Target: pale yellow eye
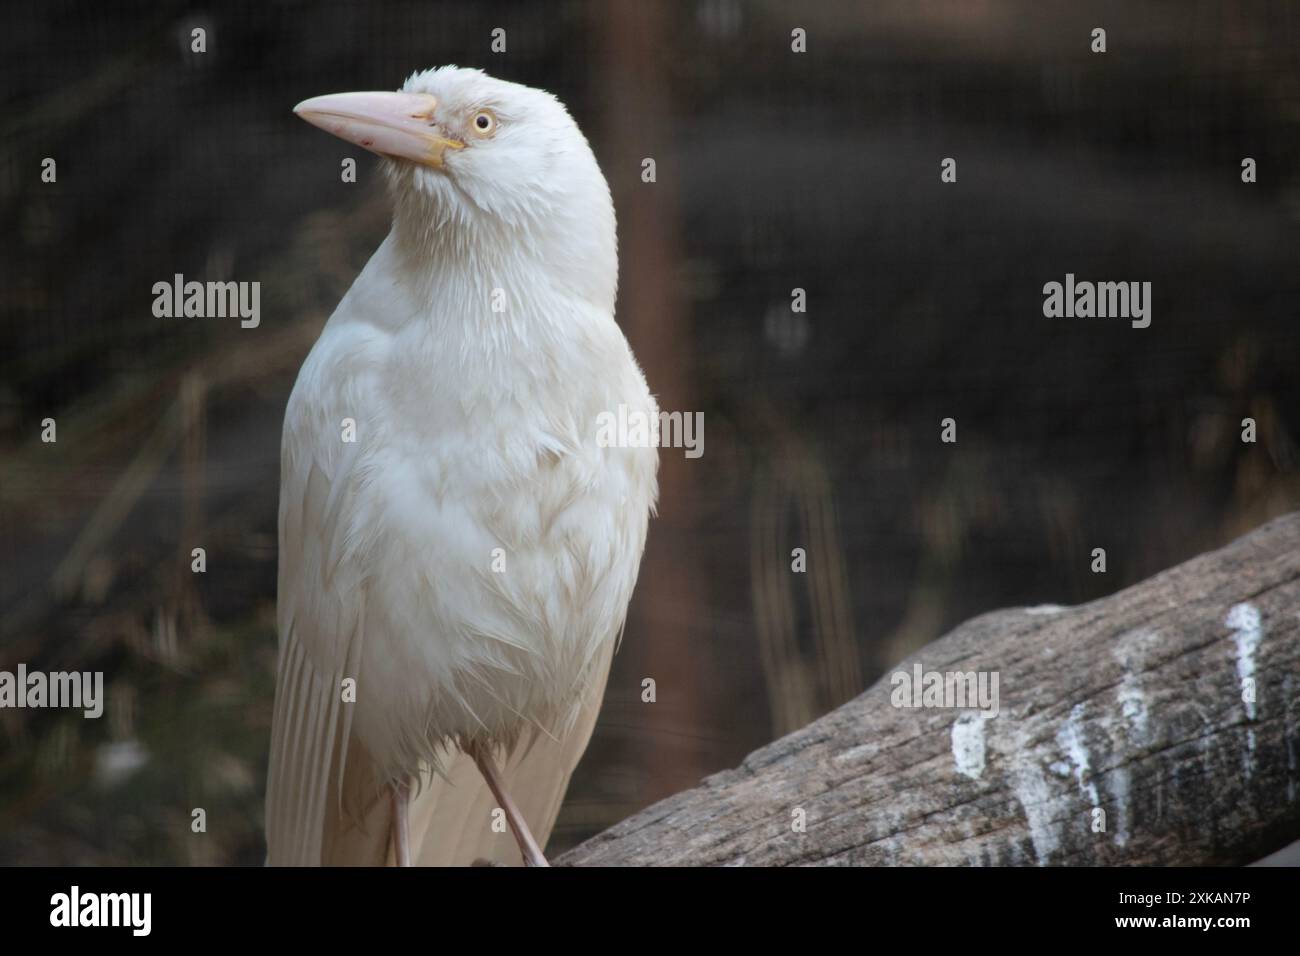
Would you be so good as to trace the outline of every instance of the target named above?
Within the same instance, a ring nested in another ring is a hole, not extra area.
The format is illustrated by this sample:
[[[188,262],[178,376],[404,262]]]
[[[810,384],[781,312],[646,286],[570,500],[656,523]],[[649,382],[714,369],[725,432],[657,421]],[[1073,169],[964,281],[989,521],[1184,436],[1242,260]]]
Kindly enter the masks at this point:
[[[497,127],[497,120],[494,114],[488,110],[480,110],[472,117],[470,125],[471,129],[475,135],[481,138],[491,137],[495,132]]]

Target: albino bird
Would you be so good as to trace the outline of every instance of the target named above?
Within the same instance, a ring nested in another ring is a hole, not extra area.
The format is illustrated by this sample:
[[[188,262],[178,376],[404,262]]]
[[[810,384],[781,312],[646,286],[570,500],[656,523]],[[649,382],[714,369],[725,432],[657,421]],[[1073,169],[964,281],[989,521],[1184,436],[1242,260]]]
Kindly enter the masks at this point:
[[[394,203],[393,228],[334,311],[301,369],[287,407],[282,439],[278,595],[279,660],[266,807],[268,864],[469,864],[478,859],[545,865],[542,851],[573,769],[590,737],[637,574],[657,491],[655,447],[610,447],[599,439],[598,419],[623,407],[656,418],[656,404],[614,316],[617,280],[615,215],[609,189],[583,133],[553,95],[466,69],[446,67],[412,75],[401,92],[347,93],[307,99],[294,112],[314,125],[381,155]]]

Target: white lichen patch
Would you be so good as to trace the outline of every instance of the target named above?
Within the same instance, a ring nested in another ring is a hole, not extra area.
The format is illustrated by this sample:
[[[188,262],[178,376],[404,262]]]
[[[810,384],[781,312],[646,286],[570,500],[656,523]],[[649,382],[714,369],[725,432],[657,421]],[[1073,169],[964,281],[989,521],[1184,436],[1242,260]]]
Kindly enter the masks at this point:
[[[1150,652],[1160,639],[1155,632],[1140,630],[1122,636],[1114,649],[1113,656],[1123,671],[1117,693],[1117,698],[1130,738],[1135,742],[1147,742],[1150,738],[1150,728],[1149,724],[1151,709],[1140,675],[1146,668],[1146,662]]]
[[[1028,607],[1024,609],[1025,613],[1029,615],[1055,615],[1063,612],[1066,608],[1060,605],[1050,604],[1037,605],[1039,606]]]
[[[1006,777],[1024,814],[1034,861],[1039,866],[1051,864],[1053,855],[1060,850],[1062,837],[1061,828],[1067,809],[1059,791],[1060,785],[1047,776],[1043,767],[1049,756],[1042,744],[1034,742],[1036,721],[1004,720],[986,730],[990,735],[989,748],[997,753],[1000,762],[1007,767]],[[1030,862],[1026,852],[1024,862]]]
[[[1233,631],[1232,637],[1236,648],[1236,668],[1238,677],[1239,691],[1246,716],[1249,721],[1255,721],[1257,712],[1255,690],[1257,663],[1256,656],[1262,637],[1262,625],[1259,610],[1247,601],[1230,607],[1224,623]],[[1255,760],[1256,740],[1255,730],[1249,726],[1246,731],[1246,751],[1242,754],[1243,772],[1247,778],[1253,776]],[[1247,686],[1252,690],[1249,694],[1245,693]]]
[[[1255,679],[1257,666],[1256,655],[1262,636],[1261,616],[1257,608],[1249,603],[1239,603],[1230,609],[1224,623],[1233,630],[1233,639],[1236,646],[1237,670],[1240,685],[1244,687],[1247,682]],[[1256,717],[1256,707],[1255,700],[1243,700],[1247,718],[1253,721]]]
[[[985,718],[978,713],[963,713],[952,724],[951,737],[956,772],[972,779],[979,779],[985,769]]]
[[[1059,849],[1060,839],[1053,813],[1054,803],[1051,789],[1041,768],[1031,756],[1026,755],[1016,761],[1012,768],[1011,779],[1016,797],[1025,813],[1037,864],[1041,866],[1050,862],[1052,854]]]
[[[1081,702],[1072,709],[1068,718],[1058,731],[1056,738],[1057,743],[1071,764],[1079,787],[1094,807],[1100,804],[1095,784],[1084,779],[1090,774],[1090,758],[1086,744],[1083,723],[1084,706]]]
[[[1114,842],[1121,847],[1127,846],[1130,830],[1130,797],[1131,775],[1128,767],[1117,767],[1106,776],[1108,787],[1116,808],[1115,821]]]
[[[1137,676],[1132,671],[1127,671],[1123,674],[1117,693],[1121,711],[1136,740],[1141,741],[1147,740],[1149,735],[1149,710],[1145,693]]]

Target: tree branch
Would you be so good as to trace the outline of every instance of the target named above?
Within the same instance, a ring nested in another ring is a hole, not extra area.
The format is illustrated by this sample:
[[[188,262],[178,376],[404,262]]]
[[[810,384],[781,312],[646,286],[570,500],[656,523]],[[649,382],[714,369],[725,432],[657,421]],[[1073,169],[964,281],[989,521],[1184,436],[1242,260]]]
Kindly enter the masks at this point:
[[[1255,860],[1300,836],[1300,512],[1280,518],[1219,551],[1205,554],[1114,595],[1077,607],[1003,610],[977,617],[910,657],[860,696],[802,729],[752,753],[738,766],[640,812],[561,856],[558,865],[1241,864]],[[896,707],[893,674],[914,674],[914,664],[926,672],[979,671],[997,675],[1001,712],[987,720],[972,710]],[[1242,698],[1253,680],[1254,704]]]

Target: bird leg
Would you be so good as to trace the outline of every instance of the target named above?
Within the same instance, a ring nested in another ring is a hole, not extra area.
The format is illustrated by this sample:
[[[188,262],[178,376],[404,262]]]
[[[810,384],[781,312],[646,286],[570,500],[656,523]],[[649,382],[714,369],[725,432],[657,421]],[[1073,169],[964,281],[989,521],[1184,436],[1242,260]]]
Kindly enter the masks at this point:
[[[522,815],[505,789],[493,760],[487,749],[479,746],[471,746],[470,753],[494,796],[503,809],[509,826],[515,838],[526,866],[550,867],[548,863]]]
[[[392,785],[391,794],[393,810],[393,839],[397,867],[411,867],[409,825],[409,802],[410,790],[408,782]]]

